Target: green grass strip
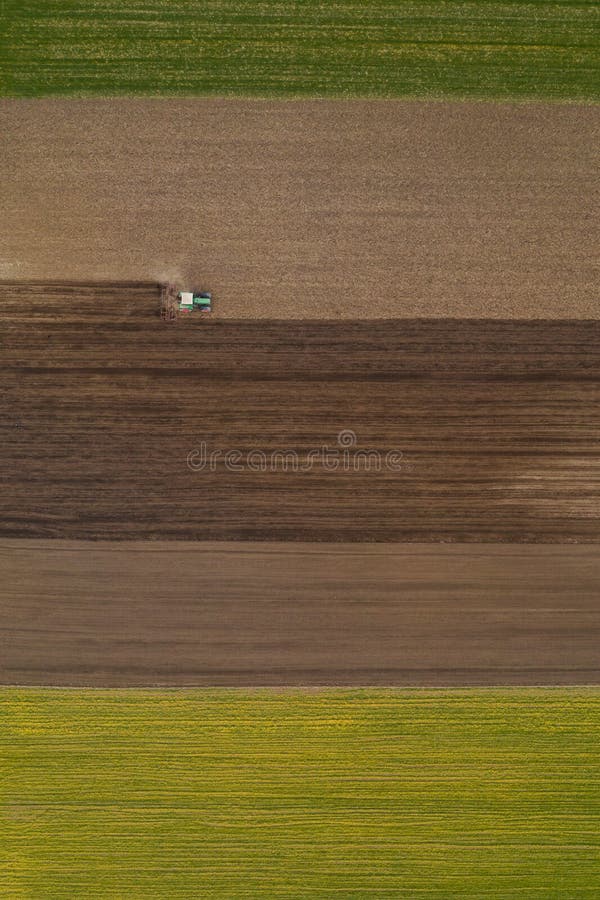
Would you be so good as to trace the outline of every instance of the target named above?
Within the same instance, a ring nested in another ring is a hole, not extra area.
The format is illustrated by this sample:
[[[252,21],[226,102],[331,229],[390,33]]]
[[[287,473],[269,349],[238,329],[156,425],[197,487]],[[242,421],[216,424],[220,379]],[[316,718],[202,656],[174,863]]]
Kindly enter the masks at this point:
[[[292,97],[402,97],[541,98],[583,100],[600,99],[600,5],[595,2],[540,0],[470,0],[329,0],[268,0],[141,0],[4,0],[0,58],[0,92],[6,96],[218,95]]]
[[[275,898],[460,898],[597,898],[600,894],[600,689],[406,690],[291,692],[213,690],[83,690],[0,689],[0,734],[2,766],[0,897],[21,898]]]

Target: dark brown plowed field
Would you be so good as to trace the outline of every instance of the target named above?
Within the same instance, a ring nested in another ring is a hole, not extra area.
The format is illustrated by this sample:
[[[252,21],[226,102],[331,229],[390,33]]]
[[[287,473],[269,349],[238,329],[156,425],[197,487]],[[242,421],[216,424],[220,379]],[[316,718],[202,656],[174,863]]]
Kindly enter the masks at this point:
[[[3,541],[0,547],[0,633],[4,637],[0,662],[0,683],[116,686],[139,685],[311,685],[600,684],[600,548],[590,546],[363,544],[124,542]]]
[[[157,285],[4,285],[0,287],[2,354],[1,532],[3,537],[114,539],[257,539],[339,541],[599,541],[600,531],[600,322],[566,321],[407,320],[370,322],[230,321],[190,319],[166,326],[157,317]],[[213,470],[191,471],[186,457],[205,442],[208,452],[221,451]],[[348,471],[337,438],[343,430],[356,433]],[[339,452],[337,469],[308,454],[325,446]],[[367,471],[356,450],[377,451],[383,468]],[[268,471],[250,469],[250,451],[265,452]],[[293,457],[272,463],[271,453],[296,453],[300,471],[293,471]],[[385,454],[402,453],[399,468],[386,468]],[[238,450],[233,471],[224,466],[224,453]]]

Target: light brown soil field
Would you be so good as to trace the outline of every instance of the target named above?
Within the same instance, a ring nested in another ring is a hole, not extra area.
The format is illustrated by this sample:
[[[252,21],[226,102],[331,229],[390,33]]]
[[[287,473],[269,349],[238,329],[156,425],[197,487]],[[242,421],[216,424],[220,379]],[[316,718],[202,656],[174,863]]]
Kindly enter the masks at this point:
[[[31,286],[3,284],[0,289],[2,415],[0,533],[4,537],[115,539],[437,541],[600,541],[600,322],[514,322],[463,320],[404,320],[393,322],[225,322],[192,317],[169,326],[158,319],[157,285]],[[202,445],[219,456],[200,471],[187,463],[201,464]],[[345,458],[342,442],[356,437]],[[359,457],[362,450],[378,454],[378,459]],[[226,451],[239,453],[226,465]]]
[[[377,545],[327,544],[142,542],[112,543],[5,541],[0,546],[0,632],[4,637],[0,663],[1,683],[76,685],[186,685],[579,684],[600,682],[600,548],[588,546]]]
[[[593,317],[597,315],[600,106],[586,105],[403,102],[399,101],[89,100],[0,101],[0,150],[4,175],[0,189],[0,278],[144,280],[172,278],[214,291],[218,316],[278,318],[485,317]]]

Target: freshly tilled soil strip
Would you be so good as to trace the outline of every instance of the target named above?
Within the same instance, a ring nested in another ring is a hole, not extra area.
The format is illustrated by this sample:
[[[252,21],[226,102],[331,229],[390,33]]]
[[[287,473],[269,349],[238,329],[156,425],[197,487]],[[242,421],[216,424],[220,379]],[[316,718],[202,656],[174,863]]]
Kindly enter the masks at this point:
[[[408,320],[363,322],[218,321],[191,316],[170,326],[158,319],[158,285],[146,284],[48,286],[4,283],[0,292],[5,348],[2,355],[2,441],[0,455],[4,477],[0,533],[3,537],[114,539],[393,541],[500,541],[595,542],[600,540],[599,411],[600,323],[573,321]]]

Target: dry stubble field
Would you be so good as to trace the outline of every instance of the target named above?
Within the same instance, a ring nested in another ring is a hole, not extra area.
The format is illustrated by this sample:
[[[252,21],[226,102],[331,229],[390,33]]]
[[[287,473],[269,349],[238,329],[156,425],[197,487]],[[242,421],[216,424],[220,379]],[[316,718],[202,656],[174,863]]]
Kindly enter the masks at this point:
[[[214,290],[219,317],[254,318],[518,317],[595,317],[597,310],[598,179],[597,150],[600,140],[600,106],[580,104],[446,103],[371,100],[308,101],[116,99],[0,101],[0,145],[6,177],[0,187],[0,278],[144,280],[170,277]]]

